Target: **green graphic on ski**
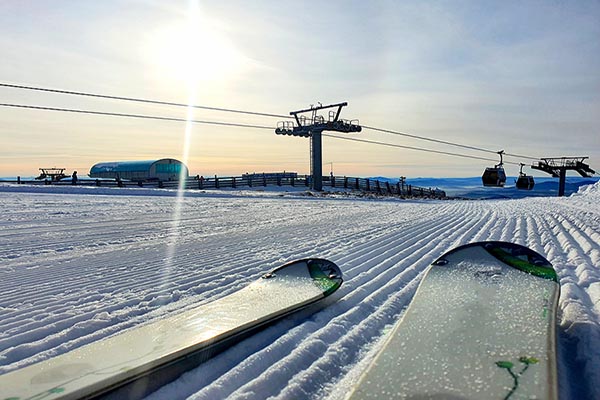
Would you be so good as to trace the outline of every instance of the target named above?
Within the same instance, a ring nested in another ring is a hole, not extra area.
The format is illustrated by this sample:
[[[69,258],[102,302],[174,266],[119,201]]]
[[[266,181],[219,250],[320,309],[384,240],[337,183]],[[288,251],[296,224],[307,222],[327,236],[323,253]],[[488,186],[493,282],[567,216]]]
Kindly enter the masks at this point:
[[[288,263],[264,275],[259,279],[241,290],[212,302],[184,312],[87,345],[50,359],[0,376],[0,400],[50,399],[75,399],[108,396],[112,398],[139,398],[148,394],[264,326],[274,321],[308,306],[334,293],[342,283],[342,273],[333,262],[322,259],[305,259]]]
[[[523,246],[502,242],[480,242],[459,247],[444,254],[429,267],[409,307],[390,333],[384,346],[353,389],[351,399],[392,398],[407,399],[557,399],[555,316],[559,293],[558,279],[552,265],[542,256]]]

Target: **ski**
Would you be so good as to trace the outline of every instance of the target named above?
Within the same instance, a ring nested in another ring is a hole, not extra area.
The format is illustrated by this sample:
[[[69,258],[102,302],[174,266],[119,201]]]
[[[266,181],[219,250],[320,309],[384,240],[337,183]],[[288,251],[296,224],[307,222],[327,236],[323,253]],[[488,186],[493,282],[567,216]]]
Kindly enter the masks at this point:
[[[351,399],[384,398],[416,399],[557,399],[557,387],[555,331],[555,316],[560,289],[557,276],[552,266],[544,257],[523,246],[504,242],[480,242],[459,247],[444,254],[429,267],[411,303],[401,319],[392,329],[382,348],[352,390]]]
[[[312,258],[290,262],[266,274],[243,289],[212,302],[195,308],[81,347],[72,351],[0,376],[0,399],[22,400],[29,399],[72,399],[104,397],[115,398],[140,398],[150,393],[259,329],[272,322],[308,306],[334,293],[342,283],[342,274],[337,265],[328,260]]]

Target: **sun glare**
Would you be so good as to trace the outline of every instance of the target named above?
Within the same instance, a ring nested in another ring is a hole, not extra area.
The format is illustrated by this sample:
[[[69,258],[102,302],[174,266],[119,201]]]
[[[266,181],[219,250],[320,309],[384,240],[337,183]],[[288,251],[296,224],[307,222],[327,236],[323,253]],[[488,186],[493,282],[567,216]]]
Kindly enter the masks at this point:
[[[186,21],[170,25],[158,30],[151,39],[150,54],[152,63],[158,70],[161,77],[186,82],[211,82],[228,79],[237,73],[244,62],[244,58],[231,42],[221,31],[218,25],[203,15],[197,6],[189,10]]]

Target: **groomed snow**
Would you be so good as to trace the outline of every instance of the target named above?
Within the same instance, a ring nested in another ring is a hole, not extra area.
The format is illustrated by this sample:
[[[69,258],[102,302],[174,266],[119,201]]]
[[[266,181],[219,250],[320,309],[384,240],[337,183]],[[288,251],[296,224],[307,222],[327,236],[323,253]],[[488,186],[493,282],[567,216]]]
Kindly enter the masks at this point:
[[[492,201],[425,201],[352,199],[337,195],[321,198],[295,193],[259,192],[196,192],[185,197],[178,208],[172,191],[0,185],[0,375],[133,327],[232,293],[276,266],[298,257],[326,257],[337,263],[345,274],[345,283],[326,307],[290,316],[242,342],[154,393],[149,399],[287,398],[342,399],[372,358],[392,324],[397,321],[409,303],[427,265],[448,249],[473,241],[502,240],[523,244],[546,256],[556,267],[561,285],[558,321],[560,399],[600,399],[600,182],[569,197]]]

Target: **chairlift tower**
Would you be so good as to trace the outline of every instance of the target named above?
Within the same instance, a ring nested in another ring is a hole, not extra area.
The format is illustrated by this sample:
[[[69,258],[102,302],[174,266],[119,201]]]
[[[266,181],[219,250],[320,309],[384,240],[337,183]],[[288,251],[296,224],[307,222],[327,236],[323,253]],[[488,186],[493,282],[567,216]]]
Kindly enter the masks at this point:
[[[566,175],[566,170],[573,170],[579,173],[583,177],[591,177],[596,172],[588,165],[583,162],[590,157],[558,157],[556,158],[542,158],[538,163],[531,166],[532,169],[537,169],[559,178],[559,189],[558,196],[564,196],[565,189]]]
[[[311,182],[311,189],[318,191],[322,191],[322,131],[332,131],[346,133],[356,133],[361,131],[362,129],[357,120],[345,120],[339,118],[342,108],[347,105],[347,102],[324,106],[318,103],[318,106],[311,105],[311,108],[289,112],[294,117],[296,125],[291,121],[283,121],[279,122],[275,131],[276,134],[293,136],[306,137],[310,139]],[[329,110],[327,121],[322,115],[317,114],[318,111],[332,108],[338,110]],[[309,112],[311,116],[302,115]]]

